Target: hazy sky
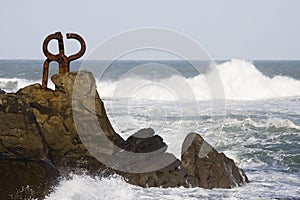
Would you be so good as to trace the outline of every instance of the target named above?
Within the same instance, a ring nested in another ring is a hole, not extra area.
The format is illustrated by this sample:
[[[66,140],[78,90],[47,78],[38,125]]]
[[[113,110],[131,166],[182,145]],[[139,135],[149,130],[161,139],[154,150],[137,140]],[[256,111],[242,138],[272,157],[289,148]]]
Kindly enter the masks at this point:
[[[165,0],[135,0],[83,1],[53,0],[49,1],[33,0],[2,0],[0,8],[0,58],[12,58],[40,59],[44,58],[41,48],[43,40],[47,35],[56,31],[69,32],[76,32],[83,36],[87,44],[87,52],[91,51],[96,45],[115,34],[135,28],[144,27],[159,27],[171,29],[181,32],[194,39],[205,47],[213,59],[230,59],[234,58],[249,59],[300,59],[300,0],[193,0],[187,1]],[[64,48],[74,50],[74,44],[67,44]]]

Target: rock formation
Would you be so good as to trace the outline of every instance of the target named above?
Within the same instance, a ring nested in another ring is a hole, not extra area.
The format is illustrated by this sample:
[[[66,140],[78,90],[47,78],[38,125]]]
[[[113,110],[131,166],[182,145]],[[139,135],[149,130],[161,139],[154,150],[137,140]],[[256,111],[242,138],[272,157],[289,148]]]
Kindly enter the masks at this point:
[[[78,134],[77,133],[77,128],[74,123],[73,116],[72,104],[79,104],[82,106],[77,106],[77,112],[81,113],[81,122],[89,122],[92,110],[98,117],[99,124],[108,138],[118,144],[122,143],[123,139],[119,135],[115,133],[106,115],[103,103],[99,97],[99,95],[91,96],[86,95],[85,102],[80,102],[72,96],[73,85],[77,73],[72,72],[65,74],[59,74],[52,77],[52,79],[57,89],[54,91],[50,89],[42,89],[41,85],[37,84],[31,85],[18,91],[16,95],[30,106],[38,126],[46,148],[49,153],[49,159],[53,162],[55,166],[59,168],[61,172],[72,170],[77,168],[94,169],[103,168],[104,166],[93,157],[81,142]],[[85,92],[92,91],[96,92],[94,79],[91,73],[80,73],[79,80],[85,80],[85,84],[89,87],[88,89],[84,88]],[[86,132],[90,131],[92,127],[85,127]],[[93,109],[88,109],[89,107],[93,103]],[[87,133],[92,135],[95,133]]]
[[[128,182],[132,184],[137,185],[144,187],[176,187],[185,185],[185,176],[187,175],[186,170],[180,169],[180,161],[175,156],[171,154],[166,152],[167,146],[163,141],[161,137],[155,134],[153,129],[149,128],[147,129],[143,129],[139,131],[131,136],[121,145],[121,149],[119,151],[115,151],[112,157],[115,162],[119,164],[118,168],[124,171],[118,171],[118,173],[127,178]],[[137,173],[142,169],[144,173]],[[131,155],[126,152],[131,152],[135,154]],[[135,173],[127,173],[129,172],[137,172]]]
[[[195,186],[209,189],[216,188],[230,188],[234,186],[239,186],[249,181],[243,171],[236,166],[233,160],[226,157],[224,153],[219,153],[212,147],[198,134],[194,133],[190,133],[186,138],[183,144],[182,149],[181,167],[187,169],[187,179],[188,183],[195,187]]]
[[[4,183],[6,177],[14,177],[17,182],[6,182],[7,186],[0,191],[0,196],[4,199],[10,195],[16,195],[21,185],[30,185],[31,189],[38,190],[33,197],[39,198],[48,192],[50,186],[58,175],[64,176],[70,172],[79,172],[83,170],[88,173],[93,175],[117,173],[124,177],[130,183],[144,187],[174,187],[181,186],[188,187],[219,188],[229,188],[249,182],[243,171],[236,166],[232,160],[226,157],[223,153],[219,153],[204,141],[200,135],[193,133],[188,135],[182,147],[183,152],[181,161],[167,151],[167,146],[161,137],[155,134],[152,128],[140,130],[125,141],[115,132],[108,118],[103,104],[97,92],[94,78],[91,73],[83,71],[79,73],[75,72],[54,75],[51,80],[55,83],[56,90],[42,89],[41,85],[35,84],[25,87],[14,94],[0,93],[0,169],[6,173],[0,177],[0,181]],[[136,157],[129,157],[125,152],[132,152]],[[165,163],[164,167],[157,169],[156,168]],[[18,169],[19,173],[13,172],[14,168]],[[144,173],[137,170],[142,168]],[[77,84],[73,88],[75,80]],[[113,165],[107,166],[107,162]],[[9,164],[14,167],[8,168]],[[32,170],[36,171],[33,175]]]
[[[0,176],[0,191],[1,199],[20,199],[43,198],[52,189],[52,185],[56,183],[56,181],[59,176],[57,169],[50,163],[44,160],[38,159],[34,159],[26,157],[16,157],[9,155],[0,155],[0,167],[1,171]]]

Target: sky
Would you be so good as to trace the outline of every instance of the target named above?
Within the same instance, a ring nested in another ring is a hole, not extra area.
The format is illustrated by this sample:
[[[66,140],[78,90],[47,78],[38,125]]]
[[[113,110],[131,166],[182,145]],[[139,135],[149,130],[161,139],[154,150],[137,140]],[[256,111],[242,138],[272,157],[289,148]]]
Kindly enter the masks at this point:
[[[98,44],[119,33],[133,29],[145,27],[155,27],[171,29],[184,34],[201,44],[213,59],[231,59],[235,58],[252,60],[257,59],[300,59],[300,0],[191,0],[187,1],[167,0],[111,0],[107,1],[97,0],[76,1],[64,0],[53,0],[49,1],[33,0],[20,1],[14,0],[2,0],[0,8],[0,59],[45,59],[42,50],[42,42],[46,36],[57,31],[78,33],[85,39],[87,46],[87,54],[93,50]],[[67,53],[76,52],[77,44],[68,41],[65,45]]]

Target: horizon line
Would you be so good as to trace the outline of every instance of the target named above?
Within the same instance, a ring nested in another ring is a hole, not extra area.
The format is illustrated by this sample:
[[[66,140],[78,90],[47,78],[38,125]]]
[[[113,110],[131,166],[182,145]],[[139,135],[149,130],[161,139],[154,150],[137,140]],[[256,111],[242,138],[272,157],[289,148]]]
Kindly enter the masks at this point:
[[[283,58],[282,59],[276,58],[272,58],[254,59],[236,58],[233,58],[229,59],[221,59],[205,60],[187,59],[187,60],[181,59],[119,59],[115,61],[189,61],[189,60],[194,61],[224,61],[237,60],[256,61],[300,61],[300,58],[295,59],[291,59]],[[39,61],[43,61],[46,59],[40,58],[0,58],[0,60],[16,60]],[[79,60],[75,60],[72,62],[91,61],[111,61],[115,59],[77,59]]]

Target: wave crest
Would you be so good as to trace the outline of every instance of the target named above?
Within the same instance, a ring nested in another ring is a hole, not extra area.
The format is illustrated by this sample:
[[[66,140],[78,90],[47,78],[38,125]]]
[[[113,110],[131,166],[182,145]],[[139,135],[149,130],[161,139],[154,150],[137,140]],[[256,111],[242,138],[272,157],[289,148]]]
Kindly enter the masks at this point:
[[[135,99],[171,101],[186,100],[193,100],[204,101],[211,100],[210,92],[204,74],[201,74],[191,78],[184,78],[183,76],[175,75],[157,80],[151,80],[138,76],[122,79],[117,81],[107,80],[96,80],[100,96],[106,98],[130,98]],[[235,59],[219,65],[216,67],[222,82],[225,94],[225,98],[229,100],[257,100],[279,98],[293,97],[300,96],[300,81],[286,76],[276,76],[272,78],[268,77],[263,74],[249,61]],[[21,88],[34,83],[42,81],[38,80],[31,80],[16,78],[0,78],[0,89],[1,89],[7,92],[15,92]],[[53,89],[54,87],[53,83],[49,81],[48,87]],[[143,85],[146,87],[139,87]]]
[[[300,130],[300,126],[295,124],[295,123],[290,120],[287,119],[275,118],[262,119],[258,121],[256,121],[250,118],[247,118],[243,120],[233,119],[227,119],[227,122],[225,123],[225,127],[233,127],[231,126],[240,127],[246,127],[263,128],[271,128],[280,129],[284,128],[285,129],[289,129]]]
[[[226,99],[233,100],[256,100],[278,98],[291,97],[300,96],[300,81],[286,76],[276,76],[271,78],[264,75],[249,61],[235,59],[224,63],[217,66],[217,70],[222,81]],[[205,75],[201,74],[191,78],[184,78],[177,75],[171,77],[153,81],[137,77],[126,78],[118,81],[97,81],[99,93],[102,97],[111,98],[116,97],[115,91],[121,84],[122,90],[118,90],[117,96],[120,98],[125,98],[144,99],[173,101],[177,99],[175,95],[165,91],[167,87],[171,88],[179,88],[181,94],[191,89],[195,96],[180,94],[180,96],[185,96],[186,100],[194,100],[203,101],[210,100],[211,98],[209,89],[205,80]],[[147,88],[140,90],[138,95],[132,95],[132,89],[135,85],[137,87],[144,84],[147,84]],[[158,84],[166,87],[158,87]]]

